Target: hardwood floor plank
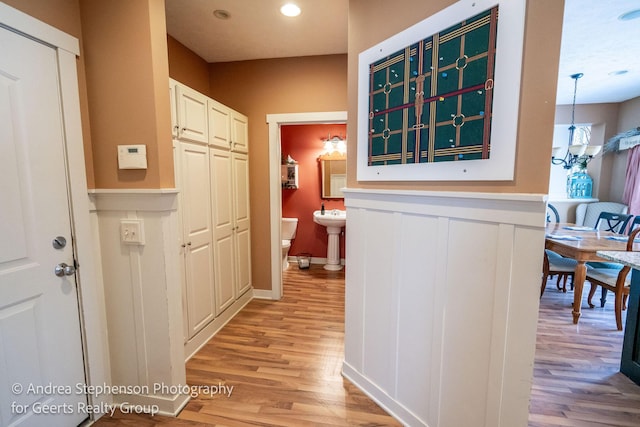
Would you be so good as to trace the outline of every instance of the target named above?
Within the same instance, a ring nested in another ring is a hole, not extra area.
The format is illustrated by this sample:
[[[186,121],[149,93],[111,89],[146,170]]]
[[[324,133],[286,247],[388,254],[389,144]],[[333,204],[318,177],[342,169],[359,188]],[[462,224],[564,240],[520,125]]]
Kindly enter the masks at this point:
[[[611,297],[604,308],[584,309],[578,325],[572,324],[571,315],[572,292],[563,293],[548,288],[541,299],[533,382],[530,408],[529,427],[551,427],[640,426],[640,388],[619,372],[623,332],[616,330]],[[582,307],[586,307],[586,297]]]
[[[179,427],[204,426],[314,426],[400,426],[397,422],[341,375],[344,347],[344,272],[329,272],[313,264],[309,270],[290,269],[284,275],[284,298],[279,301],[253,300],[187,363],[187,384],[206,386],[220,384],[234,387],[230,396],[199,396],[191,400],[177,418],[140,416],[118,414],[112,418],[105,416],[97,423],[97,427],[135,425],[152,427],[174,425]]]
[[[344,272],[327,272],[316,265],[309,270],[290,269],[285,275],[284,298],[280,301],[254,300],[194,356],[187,366],[187,383],[193,385],[214,385],[218,383],[234,387],[231,396],[200,396],[190,401],[178,418],[117,414],[113,417],[103,417],[96,426],[188,427],[211,426],[399,426],[397,422],[340,375],[343,357],[344,311]],[[616,330],[611,300],[604,308],[584,309],[579,325],[574,325],[571,320],[572,292],[562,293],[548,287],[541,301],[529,420],[529,427],[575,427],[640,426],[640,387],[618,372],[623,334]]]

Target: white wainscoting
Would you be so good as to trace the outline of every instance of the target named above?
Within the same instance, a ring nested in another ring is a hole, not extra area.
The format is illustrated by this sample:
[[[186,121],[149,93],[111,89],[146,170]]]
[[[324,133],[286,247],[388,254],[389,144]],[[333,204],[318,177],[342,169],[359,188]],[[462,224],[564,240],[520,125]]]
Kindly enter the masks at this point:
[[[540,194],[499,194],[346,189],[344,193],[347,212],[346,241],[346,310],[344,375],[407,426],[452,427],[526,427],[534,358],[544,237],[545,196]]]
[[[104,284],[111,370],[111,384],[115,386],[138,386],[147,387],[149,393],[113,395],[114,403],[119,404],[126,402],[136,405],[158,405],[161,414],[176,415],[189,399],[188,395],[155,391],[154,387],[186,385],[182,323],[182,302],[178,260],[177,190],[142,190],[93,190],[91,194],[97,217]],[[120,219],[142,219],[146,244],[142,246],[123,244],[120,239]]]

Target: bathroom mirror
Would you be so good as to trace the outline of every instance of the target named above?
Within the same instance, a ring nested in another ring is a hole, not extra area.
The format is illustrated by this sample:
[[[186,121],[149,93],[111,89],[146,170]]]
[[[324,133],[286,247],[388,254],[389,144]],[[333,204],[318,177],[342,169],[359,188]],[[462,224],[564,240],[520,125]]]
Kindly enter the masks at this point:
[[[346,156],[343,155],[339,156],[333,156],[324,156],[320,157],[321,173],[322,198],[327,199],[333,199],[344,198],[344,196],[340,189],[346,187]]]

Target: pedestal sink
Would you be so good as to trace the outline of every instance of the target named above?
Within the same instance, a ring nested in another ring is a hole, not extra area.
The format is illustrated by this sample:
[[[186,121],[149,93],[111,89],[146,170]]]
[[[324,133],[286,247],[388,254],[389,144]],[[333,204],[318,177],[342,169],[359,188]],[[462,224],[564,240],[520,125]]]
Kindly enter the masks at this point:
[[[334,209],[336,210],[327,210],[323,213],[321,210],[315,211],[314,210],[313,217],[315,223],[325,226],[327,231],[328,237],[327,262],[324,266],[324,269],[334,271],[342,270],[342,265],[340,264],[339,241],[339,236],[342,229],[346,223],[346,211]]]

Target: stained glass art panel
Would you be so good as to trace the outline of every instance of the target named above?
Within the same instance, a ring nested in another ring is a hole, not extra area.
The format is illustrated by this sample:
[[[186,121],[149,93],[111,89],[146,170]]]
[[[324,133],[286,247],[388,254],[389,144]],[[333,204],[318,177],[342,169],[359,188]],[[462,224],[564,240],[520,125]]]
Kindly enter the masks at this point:
[[[358,73],[358,180],[508,180],[513,179],[524,33],[525,0],[478,0],[457,2],[419,23],[360,53]]]

